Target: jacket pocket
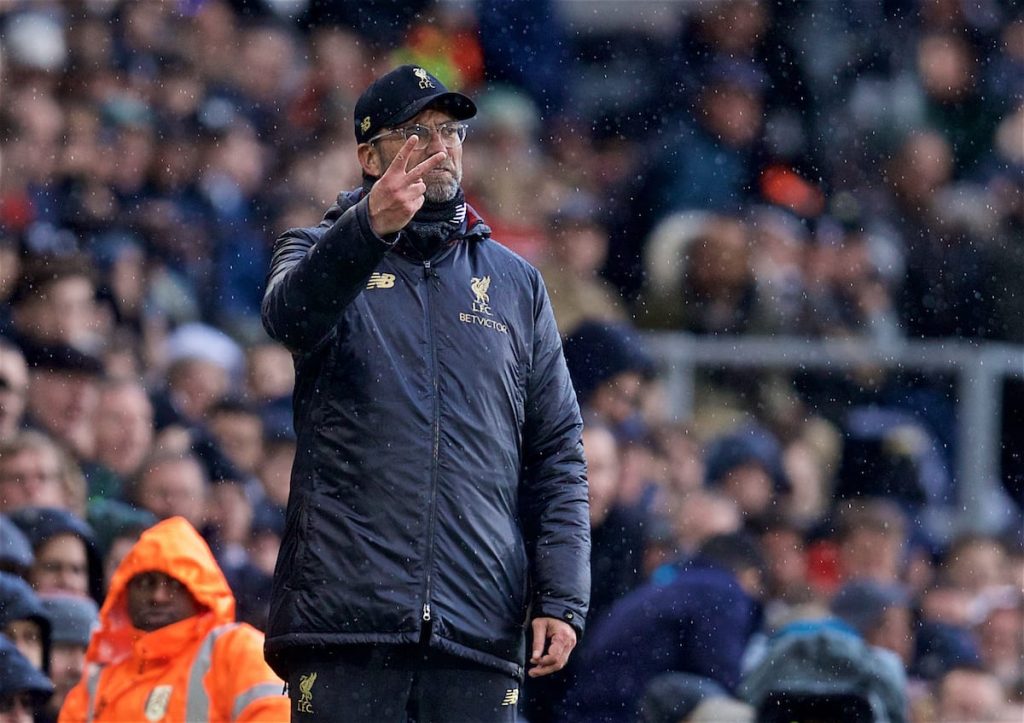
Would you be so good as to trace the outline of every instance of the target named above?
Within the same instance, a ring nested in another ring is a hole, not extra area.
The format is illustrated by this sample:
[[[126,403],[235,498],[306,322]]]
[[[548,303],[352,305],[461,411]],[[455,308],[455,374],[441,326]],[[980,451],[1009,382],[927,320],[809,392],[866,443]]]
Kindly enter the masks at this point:
[[[293,533],[287,543],[287,548],[283,547],[278,563],[278,573],[284,573],[286,581],[285,587],[293,590],[303,588],[308,577],[309,537],[309,492],[300,495],[292,513],[293,517],[288,522],[288,527]]]

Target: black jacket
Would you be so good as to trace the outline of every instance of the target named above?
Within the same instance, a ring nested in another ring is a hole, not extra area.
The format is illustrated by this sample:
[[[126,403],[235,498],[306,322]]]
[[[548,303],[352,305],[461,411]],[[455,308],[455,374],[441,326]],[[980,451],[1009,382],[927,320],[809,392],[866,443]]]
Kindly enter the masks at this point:
[[[470,210],[459,239],[425,262],[406,258],[373,233],[360,191],[342,194],[317,228],[288,230],[276,243],[262,312],[266,330],[293,351],[296,366],[295,417],[297,445],[285,531],[275,575],[266,648],[269,663],[286,676],[295,646],[416,642],[426,630],[430,645],[522,677],[526,615],[562,618],[582,634],[590,590],[587,488],[581,441],[581,419],[543,281],[533,266],[489,238],[490,229]]]

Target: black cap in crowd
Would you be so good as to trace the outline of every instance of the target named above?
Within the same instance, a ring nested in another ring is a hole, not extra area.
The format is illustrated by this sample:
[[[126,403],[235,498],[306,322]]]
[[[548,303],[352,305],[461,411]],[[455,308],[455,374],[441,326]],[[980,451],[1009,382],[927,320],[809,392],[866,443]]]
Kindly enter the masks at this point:
[[[477,111],[473,101],[461,93],[449,91],[441,81],[422,67],[410,65],[403,65],[378,78],[362,93],[355,106],[355,135],[358,143],[364,143],[385,128],[392,128],[412,118],[429,107],[447,111],[454,119],[463,120],[475,116]]]

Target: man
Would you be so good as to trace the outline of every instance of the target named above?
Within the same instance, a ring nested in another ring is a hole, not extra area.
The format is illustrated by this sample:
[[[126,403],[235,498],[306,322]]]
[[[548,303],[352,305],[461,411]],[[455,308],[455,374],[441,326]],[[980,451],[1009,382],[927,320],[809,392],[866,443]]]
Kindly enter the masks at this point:
[[[0,336],[0,441],[9,439],[16,435],[20,428],[25,409],[29,383],[28,368],[21,348]]]
[[[119,482],[124,483],[138,473],[140,467],[152,449],[154,434],[154,412],[152,403],[144,387],[139,381],[131,379],[108,379],[101,384],[96,416],[95,431],[96,442],[93,460],[115,474]],[[110,490],[106,496],[113,497],[121,490]]]
[[[47,677],[29,662],[10,641],[0,634],[0,723],[31,723],[34,719],[34,711],[43,705],[52,693],[53,687]]]
[[[65,446],[79,460],[91,459],[95,446],[95,427],[100,381],[104,372],[101,360],[68,345],[30,346],[24,351],[31,371],[27,403],[27,423],[43,431]]]
[[[69,497],[65,482],[68,462],[63,451],[51,438],[35,430],[24,430],[5,440],[0,440],[0,512],[9,513],[25,507],[40,506],[68,507]]]
[[[20,578],[6,573],[0,573],[0,633],[13,643],[27,660],[38,669],[44,672],[50,672],[48,663],[51,652],[52,629],[50,618],[40,601],[27,582]]]
[[[92,635],[86,655],[86,675],[68,694],[58,721],[116,721],[167,720],[210,721],[287,721],[288,701],[281,693],[283,685],[262,660],[263,635],[249,625],[235,623],[235,600],[206,543],[184,518],[173,517],[147,530],[120,564],[100,612],[100,626]]]
[[[741,678],[741,659],[753,634],[760,629],[764,562],[754,541],[741,533],[715,536],[704,542],[696,557],[660,571],[656,578],[618,601],[598,624],[581,653],[580,670],[559,721],[636,721],[640,702],[647,685],[657,676],[670,671],[683,672],[711,679],[729,691],[734,691]]]
[[[466,203],[461,189],[463,122],[477,111],[467,96],[450,92],[422,67],[402,66],[371,83],[355,106],[357,153],[365,178],[363,189],[341,194],[318,227],[286,231],[276,244],[263,307],[264,326],[294,354],[297,378],[294,396],[297,444],[284,536],[276,570],[266,649],[269,663],[290,683],[294,720],[331,720],[343,709],[347,720],[513,720],[525,659],[524,628],[528,619],[533,636],[529,675],[542,676],[562,668],[584,627],[589,593],[587,485],[580,438],[582,424],[544,284],[536,270],[490,238],[490,230]]]
[[[184,452],[155,450],[140,466],[139,472],[131,487],[131,499],[140,508],[151,512],[159,519],[165,519],[176,515],[184,517],[195,527],[200,528],[205,522],[208,493],[208,479],[205,467],[200,459],[190,452]]]
[[[96,546],[92,528],[85,522],[63,508],[22,508],[10,515],[10,519],[21,529],[32,545],[34,557],[27,579],[38,594],[61,592],[83,596],[90,596],[97,601],[102,600],[102,562]]]
[[[830,607],[833,614],[857,631],[868,644],[888,650],[897,655],[905,667],[911,663],[914,651],[914,632],[912,626],[911,599],[909,593],[900,585],[884,584],[869,580],[853,580],[845,584],[831,601]]]
[[[979,723],[1013,720],[1003,715],[1008,705],[1007,697],[996,676],[980,668],[957,667],[947,672],[936,685],[937,711],[937,719],[945,723],[954,723],[958,721],[975,721]]]
[[[49,664],[49,673],[54,686],[54,694],[46,705],[46,714],[55,721],[67,694],[80,679],[85,668],[85,655],[93,628],[98,624],[98,609],[95,603],[89,598],[57,593],[40,596],[40,602],[51,624]]]

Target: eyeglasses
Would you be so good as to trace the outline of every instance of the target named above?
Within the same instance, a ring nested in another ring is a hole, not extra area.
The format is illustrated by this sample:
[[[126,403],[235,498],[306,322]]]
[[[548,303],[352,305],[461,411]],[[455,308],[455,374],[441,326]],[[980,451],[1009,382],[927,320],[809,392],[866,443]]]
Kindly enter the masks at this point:
[[[415,135],[418,139],[414,150],[424,150],[429,146],[433,133],[437,133],[443,145],[448,148],[453,148],[461,146],[467,134],[468,126],[464,123],[456,121],[451,121],[439,125],[435,128],[426,125],[416,124],[381,133],[366,141],[372,143],[393,136],[400,136],[404,141]]]

